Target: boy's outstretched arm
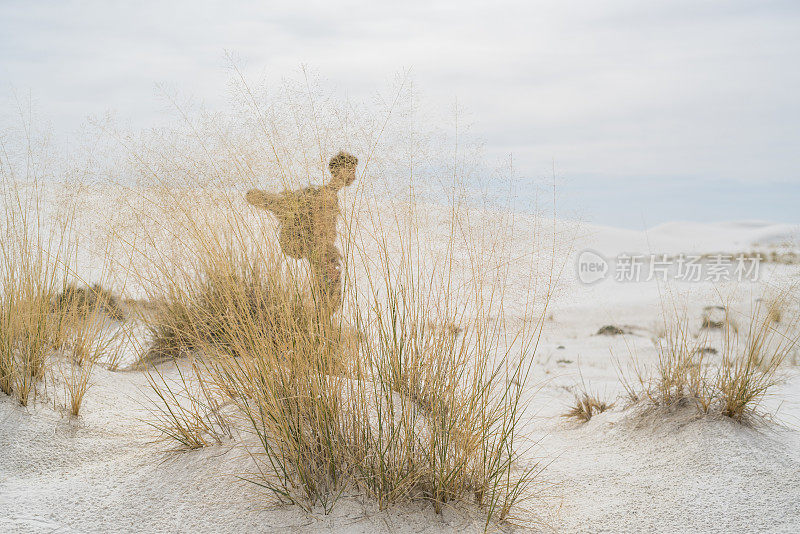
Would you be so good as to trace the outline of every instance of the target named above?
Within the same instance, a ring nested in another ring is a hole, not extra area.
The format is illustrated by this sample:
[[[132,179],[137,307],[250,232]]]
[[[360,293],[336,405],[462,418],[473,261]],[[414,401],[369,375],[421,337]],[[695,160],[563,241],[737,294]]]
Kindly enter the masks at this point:
[[[254,189],[247,191],[245,198],[247,202],[253,206],[272,211],[279,209],[281,202],[281,195]]]

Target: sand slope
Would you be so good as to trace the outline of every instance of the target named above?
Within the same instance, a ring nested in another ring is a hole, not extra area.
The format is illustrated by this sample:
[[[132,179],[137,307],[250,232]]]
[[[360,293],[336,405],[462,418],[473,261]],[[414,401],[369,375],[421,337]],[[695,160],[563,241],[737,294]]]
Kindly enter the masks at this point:
[[[528,503],[530,513],[546,520],[541,529],[563,532],[800,532],[800,372],[791,362],[783,370],[785,382],[766,403],[776,419],[751,429],[724,419],[698,418],[687,412],[648,417],[618,401],[614,408],[582,425],[561,418],[580,380],[612,401],[622,393],[612,358],[625,359],[633,349],[646,360],[656,354],[650,338],[658,330],[665,291],[658,283],[619,284],[609,280],[593,286],[580,285],[568,264],[552,306],[529,386],[530,417],[526,425],[532,444],[521,463],[545,462],[541,500]],[[4,397],[0,398],[0,532],[411,532],[470,532],[483,530],[482,517],[465,507],[449,508],[439,517],[425,504],[399,506],[382,512],[362,497],[346,494],[329,516],[318,510],[308,514],[294,507],[271,506],[255,486],[236,480],[234,475],[248,472],[249,460],[227,443],[192,452],[170,453],[147,424],[146,381],[138,372],[110,372],[97,367],[79,419],[68,418],[45,400],[27,409]],[[706,225],[679,223],[660,226],[646,233],[597,227],[581,227],[571,249],[591,248],[609,253],[622,250],[695,251],[743,250],[756,244],[784,244],[795,232],[787,226],[743,223]],[[721,294],[731,295],[731,303],[745,314],[765,289],[797,279],[797,266],[773,266],[761,282],[716,286],[701,283],[677,288],[695,326],[703,306],[717,304]],[[606,324],[628,325],[633,334],[615,337],[595,336],[597,329]]]

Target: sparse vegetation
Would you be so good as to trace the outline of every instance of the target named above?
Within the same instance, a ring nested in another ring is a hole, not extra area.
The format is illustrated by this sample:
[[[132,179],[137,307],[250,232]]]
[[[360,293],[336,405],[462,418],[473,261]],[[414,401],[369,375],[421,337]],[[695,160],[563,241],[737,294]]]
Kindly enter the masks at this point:
[[[0,367],[0,388],[5,394],[14,396],[24,407],[34,398],[45,375],[53,351],[60,341],[65,323],[65,316],[52,309],[52,303],[58,286],[67,270],[65,266],[73,250],[69,241],[70,220],[66,219],[59,225],[52,225],[49,231],[42,230],[43,210],[40,203],[42,165],[38,158],[45,157],[47,148],[34,145],[29,142],[17,148],[0,143],[0,180],[2,187],[4,218],[0,243]],[[27,151],[27,157],[19,157]]]
[[[701,327],[705,329],[726,329],[735,333],[738,328],[736,323],[731,316],[727,306],[708,306],[703,309]]]
[[[71,415],[76,416],[79,414],[84,397],[89,387],[89,382],[94,364],[92,360],[87,358],[81,363],[77,363],[73,360],[67,362],[68,371],[60,369],[61,376],[64,382],[65,398],[65,407]]]
[[[171,450],[191,451],[225,442],[253,460],[251,471],[235,473],[285,503],[329,512],[342,494],[354,490],[373,498],[381,509],[406,501],[428,502],[437,514],[454,501],[474,503],[486,513],[486,526],[515,519],[514,511],[534,493],[541,467],[533,459],[523,462],[526,391],[543,323],[552,319],[546,308],[557,270],[552,262],[543,292],[513,290],[515,302],[508,321],[504,304],[507,275],[526,254],[502,255],[504,236],[480,243],[471,232],[475,210],[458,182],[433,211],[416,197],[413,146],[408,151],[409,196],[359,191],[344,215],[336,251],[324,297],[319,292],[308,254],[287,259],[275,246],[279,235],[271,220],[245,208],[245,181],[280,171],[283,182],[310,182],[338,139],[295,150],[284,140],[265,163],[257,149],[224,138],[234,128],[204,116],[201,124],[150,133],[127,148],[137,195],[119,208],[136,221],[119,240],[130,255],[130,275],[148,296],[139,307],[122,301],[103,284],[86,284],[70,266],[78,251],[72,236],[72,212],[43,235],[36,181],[30,198],[4,173],[6,224],[0,250],[0,391],[29,406],[41,392],[63,411],[77,417],[92,383],[93,369],[104,357],[112,369],[119,362],[112,342],[130,312],[151,334],[138,368],[146,373],[152,409],[148,421]],[[636,362],[633,379],[624,379],[630,399],[649,409],[690,409],[746,423],[758,417],[762,400],[779,380],[779,367],[794,343],[774,329],[788,327],[785,308],[775,302],[739,333],[727,307],[706,308],[701,325],[681,318],[657,340],[657,363],[651,370]],[[582,386],[562,417],[585,423],[615,404]],[[596,335],[635,337],[636,325],[606,325]],[[262,150],[285,125],[269,123],[258,147]],[[368,165],[377,140],[369,136],[357,153]],[[574,339],[567,356],[578,359],[584,346]],[[451,171],[456,183],[460,174],[457,149]],[[537,280],[534,268],[514,280]],[[725,343],[720,350],[708,343],[721,334]],[[558,357],[559,371],[574,360]],[[423,216],[438,220],[420,229]]]
[[[226,284],[217,286],[212,305],[204,285],[197,294],[203,306],[184,306],[176,319],[188,325],[179,332],[198,355],[199,378],[210,386],[199,395],[185,384],[167,387],[158,370],[151,371],[151,382],[161,409],[157,425],[166,435],[188,449],[204,446],[219,433],[217,402],[210,389],[233,403],[260,445],[254,455],[260,468],[258,476],[249,478],[286,501],[308,507],[317,503],[328,509],[347,485],[362,487],[383,506],[410,498],[430,500],[438,512],[445,502],[470,495],[502,520],[530,482],[534,471],[513,472],[515,428],[522,413],[519,401],[531,362],[530,345],[524,347],[526,358],[514,361],[508,351],[497,354],[500,332],[483,318],[473,319],[467,336],[456,338],[449,329],[426,329],[428,310],[419,305],[421,288],[405,285],[408,281],[388,280],[388,301],[379,291],[353,320],[364,339],[357,344],[345,342],[342,323],[317,321],[310,308],[301,306],[294,288],[281,281],[269,291],[243,292],[240,278],[229,277]],[[218,313],[225,304],[224,333],[208,328],[206,318]],[[232,257],[219,255],[216,260],[225,261]]]
[[[487,510],[487,523],[511,519],[513,507],[529,497],[539,466],[518,467],[523,397],[546,311],[550,287],[545,288],[537,308],[529,300],[518,332],[502,319],[503,278],[482,262],[480,245],[470,239],[467,207],[454,200],[443,226],[449,229],[438,247],[435,270],[424,270],[415,247],[424,242],[414,221],[420,217],[413,201],[400,212],[379,203],[360,207],[364,219],[345,212],[342,237],[344,294],[342,311],[331,318],[314,304],[320,300],[304,263],[287,262],[274,248],[278,238],[271,223],[245,208],[243,193],[203,187],[207,176],[227,177],[246,170],[229,168],[239,159],[209,157],[236,145],[223,140],[216,146],[192,124],[179,140],[170,140],[166,146],[201,145],[203,155],[177,175],[155,170],[171,167],[159,138],[145,142],[132,159],[140,163],[139,176],[161,195],[147,199],[163,214],[148,220],[172,223],[142,231],[145,243],[156,243],[155,231],[180,236],[180,249],[150,254],[138,247],[131,251],[150,263],[141,279],[156,307],[155,313],[143,314],[153,335],[149,369],[157,413],[153,425],[182,448],[193,449],[214,442],[225,425],[256,440],[245,443],[258,468],[246,479],[270,491],[277,499],[309,509],[317,504],[329,511],[345,488],[357,488],[374,497],[381,507],[408,500],[430,501],[438,513],[452,500],[471,500]],[[306,173],[328,158],[303,159],[323,149],[319,146],[269,163],[290,184],[301,179],[287,171],[299,158]],[[192,377],[168,383],[155,363],[188,355],[194,364]],[[213,219],[201,211],[205,194],[225,211]],[[282,130],[272,123],[258,126],[268,147]],[[194,191],[192,199],[176,193],[177,181]],[[462,264],[455,254],[463,254],[470,262]],[[394,221],[386,228],[380,217]],[[261,167],[256,156],[249,164]],[[291,111],[302,116],[302,106]]]
[[[99,362],[103,361],[109,369],[115,370],[118,363],[119,338],[124,335],[124,331],[108,331],[108,300],[102,297],[103,293],[97,292],[91,301],[84,298],[64,298],[66,292],[61,292],[55,300],[54,312],[61,322],[55,347],[63,358],[56,366],[63,382],[64,398],[64,406],[70,414],[77,416],[79,412],[86,392],[89,388],[92,369]],[[87,296],[83,291],[76,294]],[[87,288],[89,293],[95,290]]]
[[[577,420],[581,422],[587,422],[595,415],[604,412],[614,406],[613,403],[608,403],[602,400],[596,395],[583,391],[575,396],[574,403],[563,415],[565,418],[569,418]]]
[[[152,419],[148,423],[156,429],[164,439],[177,443],[177,448],[187,450],[198,449],[213,443],[221,443],[225,437],[232,438],[231,429],[222,412],[222,402],[211,390],[197,364],[191,364],[191,376],[180,365],[176,366],[179,379],[171,381],[155,366],[150,367],[147,377],[155,396],[151,407]]]
[[[99,310],[110,311],[113,302],[110,293],[96,286],[79,290],[72,267],[77,251],[77,244],[74,230],[75,210],[68,208],[62,213],[45,207],[42,198],[53,177],[51,148],[45,135],[35,133],[27,123],[21,146],[0,141],[0,194],[2,198],[4,217],[0,242],[0,365],[0,391],[15,398],[24,406],[29,405],[45,385],[47,377],[58,374],[64,382],[64,405],[72,415],[77,415],[89,384],[91,369],[100,353],[107,351],[110,342],[101,340],[102,325],[98,318]]]
[[[199,349],[223,350],[236,355],[250,351],[251,347],[241,347],[240,330],[251,328],[259,330],[260,334],[280,347],[283,343],[281,337],[287,332],[308,330],[312,326],[313,309],[303,302],[300,287],[289,287],[279,281],[280,269],[272,259],[263,258],[263,263],[243,257],[239,260],[223,261],[225,252],[221,251],[215,266],[201,266],[195,275],[182,278],[171,277],[169,289],[157,298],[155,307],[147,317],[147,324],[153,340],[146,357],[151,362],[173,359]]]
[[[746,332],[738,333],[731,320],[722,322],[723,342],[720,352],[709,350],[705,336],[692,336],[686,318],[680,318],[666,328],[667,334],[657,345],[657,360],[655,369],[649,369],[634,358],[633,380],[620,373],[629,398],[633,402],[645,401],[652,406],[671,409],[688,405],[693,406],[703,415],[717,413],[740,422],[747,422],[759,415],[760,404],[769,391],[780,379],[778,372],[781,364],[796,344],[797,339],[775,330],[771,315],[761,313],[758,307],[751,316]]]
[[[613,336],[622,335],[626,333],[622,328],[612,325],[605,325],[597,331],[596,335]]]

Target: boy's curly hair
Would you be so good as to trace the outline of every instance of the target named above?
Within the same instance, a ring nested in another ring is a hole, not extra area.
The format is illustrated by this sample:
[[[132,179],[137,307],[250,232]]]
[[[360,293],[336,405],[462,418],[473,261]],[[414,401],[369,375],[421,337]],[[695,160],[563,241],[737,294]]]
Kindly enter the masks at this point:
[[[358,163],[358,159],[354,156],[350,154],[343,151],[340,151],[336,156],[332,157],[329,163],[329,169],[332,174],[336,169],[344,168],[352,168],[356,167]]]

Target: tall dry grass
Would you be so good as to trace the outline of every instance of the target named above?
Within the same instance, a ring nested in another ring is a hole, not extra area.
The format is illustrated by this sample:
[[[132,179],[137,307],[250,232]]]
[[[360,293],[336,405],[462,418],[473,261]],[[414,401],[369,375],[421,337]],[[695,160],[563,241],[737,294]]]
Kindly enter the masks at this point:
[[[202,409],[231,401],[239,410],[231,422],[257,437],[258,446],[249,448],[259,468],[258,475],[250,478],[284,500],[306,507],[319,503],[328,510],[348,485],[363,488],[383,506],[410,498],[433,501],[436,510],[449,501],[470,496],[489,509],[491,518],[504,519],[532,480],[536,466],[518,471],[512,465],[520,451],[516,433],[524,410],[522,399],[533,358],[536,331],[523,332],[506,347],[502,323],[492,320],[490,306],[464,322],[462,334],[447,326],[446,314],[421,295],[423,286],[407,279],[383,278],[384,287],[363,297],[350,322],[321,320],[313,306],[303,300],[303,288],[293,284],[277,266],[265,258],[259,269],[237,264],[240,257],[217,251],[217,268],[209,276],[215,284],[182,285],[181,301],[168,300],[154,317],[153,332],[165,334],[167,341],[156,336],[155,347],[180,347],[194,356],[212,393],[191,394],[191,387],[167,386],[157,368],[150,371],[160,413],[158,427],[187,448],[203,447],[219,426],[207,416],[219,417],[219,409]],[[220,270],[249,274],[219,277]],[[480,294],[465,305],[481,306]]]
[[[520,267],[520,262],[538,260],[534,255],[513,250],[499,232],[487,236],[485,218],[513,232],[513,225],[496,212],[476,207],[469,184],[476,167],[467,164],[458,141],[451,145],[451,160],[440,168],[429,164],[434,148],[421,142],[405,121],[395,124],[397,94],[380,114],[355,113],[349,107],[335,108],[306,85],[288,88],[267,104],[240,78],[240,101],[233,121],[184,109],[179,104],[182,125],[136,138],[114,134],[129,152],[130,172],[138,186],[124,208],[144,223],[126,242],[132,272],[157,308],[143,317],[152,331],[150,375],[158,413],[153,424],[180,446],[193,449],[214,441],[222,425],[236,429],[258,468],[246,479],[267,489],[281,501],[329,510],[343,492],[354,488],[373,496],[381,507],[408,500],[430,501],[438,513],[448,502],[466,499],[477,503],[487,511],[487,524],[511,518],[515,507],[528,497],[540,467],[518,462],[526,446],[522,432],[528,381],[556,269],[553,263],[543,282],[531,276],[540,293],[524,288],[513,324],[505,318],[508,271],[514,267],[534,276],[536,266]],[[343,309],[332,317],[319,311],[317,289],[306,262],[285,259],[276,248],[276,229],[270,217],[252,212],[243,202],[243,187],[266,175],[286,188],[326,179],[327,158],[344,147],[360,157],[357,184],[346,194],[338,244],[343,253]],[[153,364],[182,356],[191,356],[196,373],[165,381],[167,371]],[[421,223],[433,211],[440,224]],[[421,179],[427,173],[437,182]]]
[[[110,343],[99,341],[103,332],[102,305],[86,305],[86,296],[95,295],[95,303],[106,302],[108,295],[98,286],[81,290],[83,300],[74,298],[80,281],[75,269],[78,252],[78,239],[74,224],[78,215],[73,205],[56,210],[54,200],[59,183],[67,172],[58,162],[57,152],[46,134],[35,129],[29,115],[22,114],[19,128],[8,127],[0,137],[0,194],[3,212],[0,245],[0,391],[17,399],[25,407],[46,389],[48,377],[60,376],[63,383],[63,404],[71,414],[78,415],[95,361],[108,347]]]
[[[69,241],[69,219],[47,228],[43,219],[47,218],[41,197],[46,170],[47,147],[45,142],[34,143],[29,136],[27,142],[14,139],[16,145],[4,137],[0,150],[0,174],[4,217],[0,242],[0,259],[2,263],[0,277],[0,388],[6,395],[14,395],[22,405],[27,405],[34,398],[47,370],[50,356],[61,335],[64,319],[59,313],[53,313],[52,303],[64,275],[69,256],[74,252]]]
[[[112,328],[111,322],[121,320],[123,315],[115,297],[100,284],[82,287],[72,283],[64,285],[62,289],[52,300],[51,315],[55,315],[60,324],[57,330],[57,338],[54,343],[59,359],[52,372],[60,377],[63,391],[63,406],[73,417],[78,415],[85,396],[90,386],[90,380],[94,366],[101,362],[112,370],[117,369],[121,345],[120,340],[125,334],[125,330]]]

